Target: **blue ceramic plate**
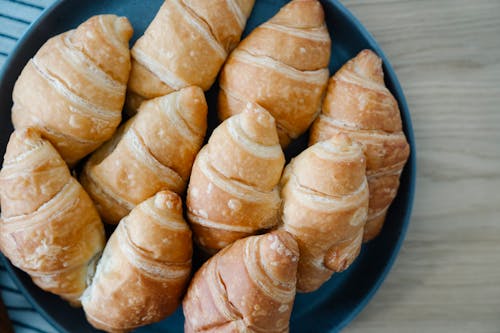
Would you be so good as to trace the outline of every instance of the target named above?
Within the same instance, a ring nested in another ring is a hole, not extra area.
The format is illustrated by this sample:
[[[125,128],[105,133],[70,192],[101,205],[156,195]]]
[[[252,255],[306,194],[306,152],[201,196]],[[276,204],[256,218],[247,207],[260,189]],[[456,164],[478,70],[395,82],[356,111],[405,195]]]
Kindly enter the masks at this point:
[[[410,218],[415,186],[416,163],[414,138],[409,111],[403,93],[396,76],[386,57],[374,39],[349,11],[336,0],[323,0],[328,27],[333,40],[332,57],[329,67],[331,74],[335,72],[342,64],[365,48],[371,48],[383,58],[387,86],[399,102],[405,132],[411,147],[412,153],[401,177],[401,186],[397,197],[391,207],[383,231],[377,239],[364,246],[360,255],[353,265],[345,273],[337,274],[318,291],[308,294],[298,294],[291,321],[291,332],[337,332],[351,321],[367,303],[381,284],[391,268],[403,241]],[[91,16],[97,14],[112,13],[125,16],[129,18],[135,30],[134,40],[142,34],[163,1],[159,0],[142,1],[138,0],[115,0],[99,1],[61,0],[47,10],[43,14],[29,29],[10,56],[0,76],[0,152],[2,157],[12,128],[10,120],[11,97],[12,89],[16,79],[27,62],[48,38],[77,26]],[[82,310],[73,308],[55,296],[44,292],[36,288],[27,275],[7,264],[9,272],[25,295],[40,313],[62,333],[83,333],[96,332],[86,321]],[[247,25],[246,33],[275,14],[288,1],[280,0],[256,0],[255,7]],[[163,322],[136,330],[141,333],[166,332],[182,332],[184,318],[181,309]],[[206,96],[210,106],[209,121],[211,130],[217,125],[215,102],[218,88],[216,84]],[[286,150],[288,158],[297,154],[306,147],[307,140],[305,135]]]

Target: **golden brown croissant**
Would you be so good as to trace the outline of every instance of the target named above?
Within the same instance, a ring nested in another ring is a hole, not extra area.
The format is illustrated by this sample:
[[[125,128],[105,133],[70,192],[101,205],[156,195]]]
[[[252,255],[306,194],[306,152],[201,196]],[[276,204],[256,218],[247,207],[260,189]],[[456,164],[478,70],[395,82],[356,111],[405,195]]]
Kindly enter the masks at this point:
[[[111,332],[125,332],[141,326],[162,320],[169,315],[179,306],[190,275],[192,251],[191,232],[182,215],[182,202],[178,195],[169,191],[162,191],[137,206],[122,220],[110,239],[98,264],[94,278],[91,284],[82,296],[82,304],[88,320],[94,327]]]
[[[142,37],[136,42],[131,52],[133,60],[130,80],[128,85],[127,106],[129,112],[134,114],[140,104],[143,100],[161,96],[191,85],[199,86],[204,90],[208,90],[214,81],[229,52],[235,47],[239,40],[254,4],[254,0],[166,0]]]
[[[298,242],[300,254],[297,282],[297,290],[303,292],[315,291],[336,272],[344,271],[354,260],[360,252],[368,209],[368,187],[365,174],[365,158],[360,145],[352,142],[346,135],[338,135],[309,147],[298,156],[286,167],[282,182],[282,194],[283,204],[282,213],[283,229],[291,233]]]
[[[323,9],[317,0],[294,0],[281,9],[279,13],[270,20],[257,28],[239,44],[229,57],[221,73],[218,106],[219,118],[224,119],[242,111],[247,101],[259,104],[275,117],[281,144],[284,148],[290,141],[306,131],[319,112],[323,95],[327,85],[329,73],[327,68],[330,57],[331,40],[324,21]]]
[[[277,224],[280,200],[277,186],[284,166],[285,160],[279,142],[273,117],[266,111],[256,106],[250,106],[244,112],[228,119],[215,129],[207,144],[199,153],[194,164],[187,195],[187,214],[195,235],[195,241],[208,252],[215,252],[238,239],[255,233],[260,230],[270,228]]]
[[[66,164],[51,144],[41,138],[41,133],[35,129],[20,129],[13,133],[8,144],[0,177],[0,196],[2,209],[0,223],[0,248],[15,266],[28,273],[39,287],[62,297],[75,305],[79,305],[79,298],[86,286],[88,279],[93,273],[95,260],[100,254],[104,246],[104,230],[98,214],[91,200],[77,181],[72,177]]]
[[[397,101],[385,86],[381,59],[376,54],[369,50],[364,50],[346,64],[331,78],[321,114],[312,126],[310,140],[311,144],[327,139],[337,133],[344,133],[349,135],[364,146],[367,168],[367,177],[369,186],[370,198],[368,220],[365,227],[364,240],[368,241],[376,237],[381,231],[387,211],[397,193],[400,175],[409,155],[410,149],[402,129],[402,124]]]
[[[133,207],[161,190],[171,190],[177,193],[182,193],[186,186],[194,159],[203,142],[207,124],[207,106],[203,91],[199,88],[193,86],[143,103],[140,109],[141,113],[132,118],[117,131],[114,138],[94,153],[84,167],[80,180],[96,204],[98,210],[105,222],[117,224]]]
[[[82,24],[78,28],[56,36],[47,41],[26,66],[17,81],[13,93],[12,120],[15,128],[28,127],[38,127],[42,132],[43,136],[51,142],[66,161],[72,165],[95,149],[112,136],[121,120],[121,113],[125,98],[126,86],[130,69],[130,58],[128,42],[134,31],[126,18],[112,15],[99,15],[91,18]]]
[[[282,230],[258,236],[252,236],[238,241],[227,247],[206,262],[193,278],[183,301],[186,333],[208,332],[288,332],[291,313],[295,295],[295,289],[298,254],[297,243],[291,235]]]

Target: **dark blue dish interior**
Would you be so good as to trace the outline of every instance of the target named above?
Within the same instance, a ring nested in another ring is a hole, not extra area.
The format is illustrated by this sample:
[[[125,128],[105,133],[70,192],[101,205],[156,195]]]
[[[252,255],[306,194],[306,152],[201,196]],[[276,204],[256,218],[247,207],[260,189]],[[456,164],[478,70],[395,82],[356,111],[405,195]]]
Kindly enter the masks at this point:
[[[336,0],[323,0],[327,23],[333,41],[332,48],[332,57],[329,68],[332,75],[346,61],[365,48],[371,48],[383,58],[386,82],[387,86],[399,102],[405,132],[411,147],[412,153],[401,177],[401,186],[397,197],[391,207],[382,234],[375,240],[363,246],[362,252],[355,262],[346,272],[336,275],[318,291],[308,294],[299,294],[296,300],[291,323],[291,332],[337,332],[354,318],[372,297],[388,273],[402,244],[410,218],[415,186],[416,163],[414,138],[409,111],[401,88],[394,72],[387,59],[374,39],[356,19]],[[116,0],[98,1],[61,0],[47,10],[29,29],[10,56],[0,74],[0,153],[2,157],[12,128],[10,119],[11,95],[14,83],[26,63],[49,37],[75,27],[92,15],[110,13],[127,16],[130,20],[135,30],[134,40],[142,34],[163,1]],[[96,332],[86,321],[82,310],[73,308],[56,296],[43,292],[35,286],[27,275],[12,267],[6,260],[7,266],[15,281],[37,310],[61,332],[68,333],[83,333]],[[287,0],[257,0],[245,34],[275,14]],[[160,323],[141,328],[137,332],[145,333],[162,332],[182,332],[183,322],[182,310],[178,309],[172,316]],[[218,123],[215,110],[215,104],[218,88],[216,84],[207,94],[209,106],[209,126],[211,131]],[[293,157],[307,146],[307,134],[287,149],[287,158]]]

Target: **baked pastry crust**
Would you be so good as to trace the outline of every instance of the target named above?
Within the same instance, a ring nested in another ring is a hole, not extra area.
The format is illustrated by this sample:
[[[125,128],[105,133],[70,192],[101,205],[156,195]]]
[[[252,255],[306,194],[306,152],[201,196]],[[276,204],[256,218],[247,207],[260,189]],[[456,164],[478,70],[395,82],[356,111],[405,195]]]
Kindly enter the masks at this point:
[[[272,114],[276,121],[281,145],[285,147],[294,139],[307,130],[320,111],[321,102],[327,85],[329,75],[328,66],[330,56],[331,40],[324,19],[324,14],[321,4],[316,0],[294,0],[282,8],[272,19],[258,27],[247,36],[230,55],[220,74],[220,90],[218,98],[218,117],[223,120],[242,111],[247,102],[258,104]]]
[[[83,292],[94,269],[95,264],[104,246],[105,239],[103,226],[93,203],[76,179],[72,177],[67,166],[55,149],[49,142],[41,138],[41,133],[36,129],[18,129],[11,135],[0,176],[0,196],[2,209],[0,223],[0,250],[17,267],[29,274],[35,284],[45,290],[58,295],[75,305],[79,305],[79,298]]]
[[[346,134],[363,145],[366,158],[367,174],[370,196],[368,219],[365,229],[364,241],[368,241],[376,237],[380,232],[384,223],[387,211],[397,193],[400,175],[409,156],[410,148],[402,129],[402,123],[398,103],[385,85],[381,59],[372,51],[364,50],[344,65],[330,80],[322,112],[311,128],[310,144],[327,139],[333,135],[340,133]]]
[[[278,222],[278,212],[280,201],[278,185],[284,165],[285,159],[278,140],[274,119],[268,112],[256,106],[250,105],[245,111],[226,120],[214,130],[207,145],[200,151],[194,164],[187,195],[187,215],[193,229],[195,242],[207,252],[212,253],[217,251],[238,239],[275,226]]]
[[[183,301],[183,309],[186,320],[184,329],[186,333],[203,332],[289,332],[289,322],[295,296],[295,289],[298,254],[297,243],[291,235],[284,231],[276,231],[265,235],[247,237],[237,241],[220,252],[206,262],[194,276]]]
[[[143,103],[138,114],[121,126],[113,138],[92,155],[85,165],[80,178],[82,184],[95,202],[104,221],[111,224],[117,224],[133,207],[161,190],[170,190],[180,194],[184,192],[195,157],[202,145],[207,127],[207,105],[203,92],[200,88],[193,86]]]
[[[13,95],[12,121],[16,129],[24,127],[38,127],[45,138],[50,141],[69,165],[73,166],[82,158],[96,149],[112,136],[120,122],[130,68],[130,56],[128,42],[134,32],[127,18],[113,15],[98,15],[89,19],[77,28],[49,39],[24,68],[15,85]]]
[[[182,215],[182,202],[178,195],[169,191],[162,191],[138,205],[120,223],[108,242],[97,268],[93,281],[82,296],[82,304],[88,320],[94,327],[110,332],[126,332],[138,327],[162,320],[173,312],[179,306],[190,276],[192,251],[191,232]]]

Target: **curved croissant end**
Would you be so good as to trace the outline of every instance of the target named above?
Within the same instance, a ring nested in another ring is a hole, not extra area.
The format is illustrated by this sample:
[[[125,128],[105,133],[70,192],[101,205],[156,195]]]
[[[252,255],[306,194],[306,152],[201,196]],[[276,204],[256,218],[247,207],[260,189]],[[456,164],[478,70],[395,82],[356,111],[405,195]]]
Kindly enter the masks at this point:
[[[185,189],[194,159],[203,142],[207,125],[207,106],[203,91],[199,88],[193,86],[143,103],[138,114],[120,128],[113,139],[94,153],[86,164],[80,179],[84,187],[96,203],[98,209],[105,222],[115,224],[130,211],[133,207],[161,190],[170,190],[180,194]]]
[[[400,113],[397,102],[385,86],[381,59],[373,52],[369,50],[364,50],[342,67],[330,80],[322,112],[312,127],[310,140],[311,144],[324,140],[335,134],[342,133],[347,134],[363,145],[367,164],[367,173],[370,195],[370,205],[364,237],[365,241],[372,239],[378,235],[383,225],[387,211],[397,193],[400,175],[409,155],[409,146],[402,130],[402,125]]]
[[[208,143],[199,153],[194,164],[187,195],[188,218],[191,223],[195,236],[195,241],[208,252],[215,252],[238,239],[253,234],[262,229],[269,229],[277,223],[277,216],[280,200],[277,187],[285,161],[279,142],[273,117],[263,109],[251,105],[242,113],[228,119],[215,129]]]
[[[282,182],[282,197],[284,201],[282,209],[282,228],[292,234],[298,242],[300,251],[297,290],[303,292],[315,291],[336,272],[343,271],[352,263],[359,253],[368,210],[368,188],[365,173],[365,159],[360,145],[352,142],[346,135],[338,135],[312,146],[300,154],[286,167]]]
[[[133,58],[131,76],[128,87],[127,108],[129,113],[134,114],[143,100],[161,96],[191,85],[198,86],[207,91],[213,83],[228,54],[239,41],[255,0],[173,0],[165,1],[158,13],[144,34],[136,43],[131,51]]]
[[[283,231],[276,231],[265,235],[248,237],[237,241],[217,254],[206,262],[193,278],[183,301],[183,307],[185,318],[185,333],[206,332],[288,332],[290,317],[295,296],[295,289],[298,254],[297,244],[291,235]]]
[[[192,251],[191,232],[182,215],[182,205],[180,197],[173,192],[163,191],[135,207],[121,222],[111,237],[98,264],[93,281],[82,297],[82,304],[89,322],[95,327],[109,332],[126,331],[161,320],[171,314],[179,305],[190,275]]]
[[[87,278],[92,272],[95,261],[104,246],[104,230],[97,212],[91,200],[77,181],[72,177],[65,163],[49,142],[42,139],[39,131],[35,129],[21,129],[13,133],[8,144],[3,167],[0,173],[0,195],[2,210],[0,222],[0,248],[15,266],[28,273],[39,287],[62,297],[75,305],[79,305],[79,298],[86,286]]]
[[[281,145],[285,147],[290,141],[305,132],[319,112],[321,100],[325,91],[329,74],[327,67],[330,59],[331,40],[324,21],[324,13],[320,3],[316,0],[294,0],[287,4],[270,20],[257,28],[243,40],[229,57],[221,73],[220,82],[221,89],[218,99],[218,113],[222,120],[240,112],[247,102],[256,103],[271,113],[276,120]]]
[[[130,69],[130,57],[127,43],[134,31],[126,18],[112,15],[100,15],[92,17],[77,28],[54,37],[47,41],[28,63],[19,77],[14,88],[13,97],[12,121],[16,129],[24,127],[38,127],[44,136],[52,143],[68,164],[73,165],[111,137],[121,120],[121,113],[125,98],[126,86]]]

